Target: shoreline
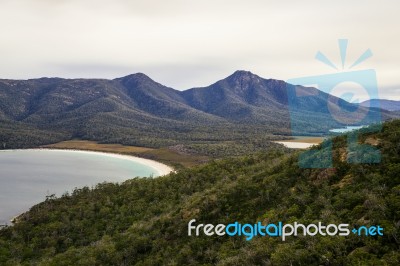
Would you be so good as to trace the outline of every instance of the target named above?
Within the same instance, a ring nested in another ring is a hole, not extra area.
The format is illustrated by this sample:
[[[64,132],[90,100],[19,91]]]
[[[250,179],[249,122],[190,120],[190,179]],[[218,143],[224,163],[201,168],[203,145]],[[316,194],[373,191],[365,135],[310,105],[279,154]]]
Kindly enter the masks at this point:
[[[304,142],[288,141],[273,141],[276,143],[283,145],[288,148],[293,149],[307,149],[315,145],[319,145],[316,143],[308,143]]]
[[[135,156],[131,155],[108,152],[98,151],[85,150],[73,149],[47,148],[30,148],[28,149],[12,149],[0,150],[0,152],[7,152],[30,151],[53,151],[69,153],[73,153],[88,154],[106,156],[111,158],[115,158],[137,163],[142,164],[154,170],[154,178],[156,178],[167,175],[176,171],[173,168],[167,165],[157,161],[149,159],[142,158]],[[0,224],[0,231],[4,227],[11,226],[17,223],[20,216],[26,213],[30,209],[26,209],[28,210],[14,216],[8,221],[4,221],[6,224]],[[31,206],[36,205],[35,203]]]
[[[49,148],[31,148],[27,149],[18,149],[0,150],[3,151],[15,151],[22,150],[26,151],[28,150],[35,151],[48,150],[53,151],[76,152],[90,154],[100,154],[111,157],[116,158],[123,159],[138,163],[143,164],[154,169],[157,173],[157,177],[167,175],[175,171],[172,167],[157,161],[143,158],[131,155],[122,154],[109,152],[87,150],[71,149]]]

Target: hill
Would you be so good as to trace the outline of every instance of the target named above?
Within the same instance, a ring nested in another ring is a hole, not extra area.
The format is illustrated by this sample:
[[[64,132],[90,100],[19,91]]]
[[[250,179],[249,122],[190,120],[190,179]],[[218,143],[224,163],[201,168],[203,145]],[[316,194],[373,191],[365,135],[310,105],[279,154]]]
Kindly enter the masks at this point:
[[[400,101],[389,100],[383,99],[372,99],[363,102],[359,104],[366,107],[371,106],[369,107],[381,108],[390,111],[400,111]]]
[[[293,85],[280,80],[262,78],[248,71],[237,71],[230,76],[207,87],[190,89],[182,92],[182,96],[186,99],[187,103],[192,107],[237,123],[254,124],[270,124],[273,128],[290,129],[294,135],[326,134],[331,128],[342,127],[348,124],[352,124],[357,120],[359,125],[375,123],[380,120],[381,116],[384,120],[396,116],[388,112],[377,109],[360,107],[356,105],[312,87],[305,87]]]
[[[179,104],[180,100],[175,91],[153,81],[143,74],[134,74],[121,79],[111,80],[87,80],[83,79],[69,80],[56,78],[19,81],[4,80],[0,81],[0,110],[4,120],[17,122],[22,126],[54,132],[62,134],[64,139],[78,138],[124,142],[135,144],[152,145],[140,135],[143,131],[147,131],[147,137],[151,138],[152,133],[157,136],[161,134],[172,135],[168,132],[177,132],[181,128],[189,128],[195,126],[197,122],[207,122],[211,126],[218,122],[222,124],[222,120],[204,113],[183,104]],[[161,132],[151,132],[155,129]]]
[[[312,88],[299,87],[275,79],[265,79],[246,71],[237,71],[230,76],[204,88],[195,88],[184,91],[175,90],[154,81],[144,74],[139,73],[112,80],[98,79],[74,79],[46,78],[26,80],[0,80],[0,143],[9,148],[35,147],[39,144],[49,144],[63,140],[80,139],[149,147],[163,147],[181,144],[206,143],[225,141],[245,142],[251,139],[257,142],[274,139],[274,135],[307,134],[324,134],[331,128],[343,126],[333,118],[328,105],[345,112],[337,112],[337,116],[345,122],[349,115],[357,106]],[[362,107],[361,110],[371,114],[360,120],[359,124],[371,124],[370,118],[382,113],[377,109],[367,109]],[[312,92],[310,97],[295,97],[298,90]],[[382,119],[391,119],[396,115],[383,110]],[[291,122],[301,126],[292,132]]]
[[[272,152],[232,159],[214,161],[203,166],[182,170],[177,173],[155,179],[133,179],[121,184],[99,184],[95,189],[81,188],[58,199],[49,197],[42,203],[32,207],[30,211],[20,216],[14,226],[0,230],[0,264],[5,265],[73,265],[286,265],[399,265],[400,227],[400,148],[399,144],[400,120],[384,123],[381,133],[372,133],[368,130],[358,132],[360,143],[373,143],[382,152],[382,161],[377,164],[349,164],[346,160],[346,136],[335,137],[333,155],[334,168],[324,169],[303,169],[298,167],[298,154],[284,154],[280,152]],[[271,222],[300,223],[348,223],[353,227],[379,225],[384,228],[384,236],[358,236],[354,234],[347,236],[292,236],[283,241],[279,238],[255,236],[252,240],[246,241],[246,236],[188,236],[187,227],[190,219],[196,219],[198,223],[226,224],[237,221],[241,223]],[[314,148],[324,154],[329,151],[322,146]]]

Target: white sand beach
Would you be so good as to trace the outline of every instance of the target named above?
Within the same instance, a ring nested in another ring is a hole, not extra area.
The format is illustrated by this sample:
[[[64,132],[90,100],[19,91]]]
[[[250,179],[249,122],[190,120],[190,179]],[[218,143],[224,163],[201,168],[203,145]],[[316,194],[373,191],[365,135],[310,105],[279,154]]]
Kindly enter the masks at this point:
[[[306,149],[319,144],[313,143],[298,142],[282,141],[275,141],[275,143],[281,144],[288,148],[299,149]]]
[[[101,154],[115,158],[117,158],[124,159],[143,164],[155,169],[157,172],[158,176],[163,176],[168,174],[174,171],[173,168],[159,162],[152,160],[133,156],[120,154],[92,151],[74,150],[60,149],[56,149],[59,151],[64,151],[68,152],[69,151],[85,153],[90,154],[88,153],[95,154]]]
[[[162,163],[152,160],[133,156],[113,153],[104,152],[96,151],[91,151],[72,149],[61,149],[41,148],[37,148],[35,149],[27,149],[30,150],[38,151],[43,150],[54,150],[66,152],[76,152],[88,154],[101,154],[107,156],[109,156],[115,158],[123,159],[142,164],[146,165],[156,170],[157,174],[157,176],[163,176],[168,174],[174,171],[174,169]]]
[[[0,188],[0,224],[9,224],[9,221],[19,213],[25,212],[32,206],[46,199],[46,195],[55,195],[59,197],[66,193],[71,192],[76,188],[89,187],[93,188],[98,184],[103,182],[112,183],[121,183],[135,177],[157,177],[166,175],[174,171],[171,167],[156,161],[133,156],[94,151],[53,149],[43,148],[36,149],[0,150],[0,180],[3,184]]]

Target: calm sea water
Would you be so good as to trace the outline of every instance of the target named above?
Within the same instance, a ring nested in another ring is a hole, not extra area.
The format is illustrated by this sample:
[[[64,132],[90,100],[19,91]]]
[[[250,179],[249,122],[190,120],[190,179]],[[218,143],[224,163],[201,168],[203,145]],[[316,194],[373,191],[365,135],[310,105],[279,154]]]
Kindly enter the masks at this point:
[[[120,182],[138,176],[142,177],[147,176],[158,176],[157,171],[152,167],[123,158],[115,158],[109,155],[101,153],[88,153],[76,151],[46,150],[15,150],[13,151],[0,151],[0,225],[9,223],[10,219],[23,212],[29,210],[29,208],[45,199],[47,195],[55,194],[59,196],[66,192],[71,192],[75,187],[93,186],[101,182]]]
[[[336,133],[345,133],[355,130],[359,129],[365,126],[346,126],[345,128],[340,128],[328,130],[331,132]]]

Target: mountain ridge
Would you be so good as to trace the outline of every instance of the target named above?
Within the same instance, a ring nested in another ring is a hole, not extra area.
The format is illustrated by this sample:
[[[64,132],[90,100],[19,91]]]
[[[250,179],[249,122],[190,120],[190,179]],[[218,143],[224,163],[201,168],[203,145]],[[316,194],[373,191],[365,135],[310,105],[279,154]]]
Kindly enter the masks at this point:
[[[364,101],[359,104],[362,106],[366,107],[370,107],[381,108],[390,111],[400,111],[400,101],[384,99],[369,99],[371,100]]]
[[[183,140],[198,141],[204,139],[231,139],[234,131],[238,138],[245,138],[248,131],[263,131],[267,134],[290,134],[291,123],[299,123],[302,127],[293,134],[319,134],[341,125],[334,120],[327,107],[329,99],[335,99],[344,110],[353,110],[358,106],[327,94],[314,88],[306,88],[289,84],[281,80],[265,79],[248,71],[238,70],[229,76],[205,87],[199,87],[181,91],[160,84],[143,73],[137,73],[114,79],[78,79],[46,78],[23,80],[0,79],[0,119],[10,122],[18,122],[21,127],[36,128],[41,131],[56,132],[64,135],[63,139],[81,138],[91,140],[148,146],[158,146],[176,144]],[[299,90],[313,90],[313,97],[292,97]],[[0,127],[0,141],[7,142],[14,137],[2,132]],[[9,123],[3,123],[3,132],[9,132]],[[382,111],[385,119],[391,118],[390,112]]]

